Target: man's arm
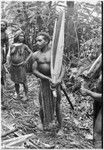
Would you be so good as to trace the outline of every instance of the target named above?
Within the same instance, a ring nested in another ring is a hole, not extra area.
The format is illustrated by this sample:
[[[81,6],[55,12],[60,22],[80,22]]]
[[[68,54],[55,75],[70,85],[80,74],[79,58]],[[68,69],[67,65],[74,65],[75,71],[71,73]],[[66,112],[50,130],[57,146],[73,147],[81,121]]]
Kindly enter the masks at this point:
[[[7,55],[9,50],[9,39],[7,35],[6,36],[6,40],[5,44],[6,50],[6,57],[7,59]]]
[[[101,99],[102,98],[102,94],[100,93],[93,92],[89,90],[87,90],[88,95],[96,99]]]
[[[26,44],[26,50],[29,52],[29,56],[26,58],[25,63],[27,63],[30,58],[31,58],[33,53]]]
[[[89,70],[83,72],[84,76],[90,77],[91,76],[92,77],[94,75],[101,65],[102,61],[102,54],[99,55],[99,56],[94,62],[91,66]]]
[[[101,103],[102,99],[102,94],[100,93],[93,92],[83,87],[81,87],[80,91],[83,96],[91,96],[91,97],[95,99],[93,100],[100,101]]]
[[[8,63],[7,61],[9,68],[11,64],[11,50],[13,49],[13,45],[11,45],[9,50],[8,57]]]

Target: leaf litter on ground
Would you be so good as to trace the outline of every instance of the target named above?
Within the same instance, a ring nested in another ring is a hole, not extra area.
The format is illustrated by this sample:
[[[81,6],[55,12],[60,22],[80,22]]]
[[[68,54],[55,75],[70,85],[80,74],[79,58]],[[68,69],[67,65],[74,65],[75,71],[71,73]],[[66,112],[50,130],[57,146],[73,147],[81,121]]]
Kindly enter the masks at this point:
[[[11,100],[11,104],[9,104],[9,98],[10,100],[9,93],[5,91],[7,95],[8,96],[4,97],[5,100],[8,106],[9,107],[13,108],[9,110],[9,114],[8,112],[8,110],[3,111],[2,116],[2,120],[5,120],[7,124],[8,123],[15,123],[17,127],[18,126],[21,126],[27,134],[30,132],[34,133],[39,141],[46,144],[52,144],[56,146],[54,147],[59,149],[62,148],[89,148],[87,147],[93,148],[93,143],[89,144],[89,139],[91,139],[92,140],[90,135],[92,135],[88,130],[84,130],[82,129],[87,127],[90,130],[92,130],[92,119],[91,117],[86,119],[84,114],[90,109],[92,109],[90,103],[86,101],[88,100],[83,100],[83,97],[79,96],[76,94],[70,94],[69,92],[69,97],[71,97],[71,100],[74,106],[75,110],[73,111],[70,106],[64,95],[62,93],[62,98],[61,105],[63,117],[63,127],[64,135],[60,136],[57,137],[57,135],[47,134],[44,132],[38,130],[37,126],[40,122],[39,113],[39,103],[38,99],[39,83],[37,79],[33,76],[27,76],[28,84],[30,88],[29,91],[28,96],[29,94],[29,100],[27,104],[27,108],[25,109],[22,103],[23,102]],[[83,112],[81,108],[85,109],[84,110]],[[5,130],[5,128],[3,132],[7,132]],[[35,130],[32,129],[33,126]],[[10,115],[11,112],[12,115]],[[83,119],[80,118],[82,117]],[[22,119],[22,123],[21,121]],[[83,126],[84,124],[84,128]]]

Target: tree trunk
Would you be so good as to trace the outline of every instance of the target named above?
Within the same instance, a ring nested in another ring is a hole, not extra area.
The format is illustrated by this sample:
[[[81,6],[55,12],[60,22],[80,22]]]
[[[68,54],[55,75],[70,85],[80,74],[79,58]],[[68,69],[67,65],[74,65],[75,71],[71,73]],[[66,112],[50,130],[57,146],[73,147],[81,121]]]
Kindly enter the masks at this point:
[[[67,55],[69,59],[70,57],[70,55],[73,54],[76,56],[77,56],[78,50],[78,41],[77,34],[75,29],[75,25],[73,21],[74,9],[74,1],[67,1],[67,9],[66,18],[65,33],[65,49],[66,47],[65,52]]]

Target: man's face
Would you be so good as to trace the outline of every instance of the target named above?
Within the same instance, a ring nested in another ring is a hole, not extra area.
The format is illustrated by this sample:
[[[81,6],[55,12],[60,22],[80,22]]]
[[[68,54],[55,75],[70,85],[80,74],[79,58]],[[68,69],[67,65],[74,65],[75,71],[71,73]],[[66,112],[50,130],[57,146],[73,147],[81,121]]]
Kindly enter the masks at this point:
[[[22,42],[24,41],[24,35],[21,33],[19,36],[19,41]]]
[[[96,59],[97,56],[95,51],[93,50],[92,49],[90,56],[90,58],[91,60]]]
[[[1,22],[1,31],[5,31],[6,29],[6,24],[3,22]]]
[[[47,41],[43,38],[45,37],[41,35],[36,38],[36,43],[39,49],[42,49],[45,45],[46,47]]]

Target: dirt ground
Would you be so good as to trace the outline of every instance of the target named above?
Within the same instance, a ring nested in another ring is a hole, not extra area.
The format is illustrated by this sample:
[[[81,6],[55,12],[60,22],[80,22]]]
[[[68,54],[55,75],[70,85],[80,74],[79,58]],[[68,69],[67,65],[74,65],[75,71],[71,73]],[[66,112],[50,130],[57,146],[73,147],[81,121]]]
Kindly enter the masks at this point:
[[[93,104],[92,100],[89,101],[90,98],[88,96],[86,99],[79,94],[77,93],[71,94],[70,92],[69,95],[70,99],[73,104],[74,108],[74,112],[71,108],[70,105],[67,100],[63,93],[62,94],[61,108],[62,112],[63,122],[63,128],[64,134],[60,136],[54,133],[44,132],[38,129],[37,125],[40,123],[39,110],[38,94],[39,86],[39,82],[36,77],[32,75],[27,76],[29,92],[28,94],[29,96],[29,101],[26,103],[24,103],[19,100],[17,101],[12,98],[15,91],[14,92],[14,87],[9,89],[9,85],[4,91],[3,98],[4,103],[7,107],[7,109],[1,111],[2,124],[4,123],[8,125],[14,124],[14,127],[21,127],[27,135],[29,133],[34,133],[34,136],[35,135],[33,139],[34,141],[39,143],[39,142],[51,145],[55,145],[54,149],[55,148],[60,149],[66,149],[64,148],[71,149],[76,149],[74,148],[83,149],[89,149],[93,148],[93,122],[92,113],[93,107],[92,109]],[[2,127],[2,134],[7,133],[6,129]],[[21,86],[21,91],[23,90]]]

